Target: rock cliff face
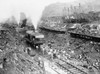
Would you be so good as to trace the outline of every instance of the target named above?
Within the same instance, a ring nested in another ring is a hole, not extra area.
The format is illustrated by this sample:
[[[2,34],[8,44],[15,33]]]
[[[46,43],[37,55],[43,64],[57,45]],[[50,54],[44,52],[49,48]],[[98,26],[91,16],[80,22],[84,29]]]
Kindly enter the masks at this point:
[[[65,6],[66,8],[66,3],[56,3],[54,4],[48,5],[48,6],[44,8],[46,9],[44,9],[42,17],[46,17],[49,16],[47,17],[58,16],[62,16],[62,10]]]

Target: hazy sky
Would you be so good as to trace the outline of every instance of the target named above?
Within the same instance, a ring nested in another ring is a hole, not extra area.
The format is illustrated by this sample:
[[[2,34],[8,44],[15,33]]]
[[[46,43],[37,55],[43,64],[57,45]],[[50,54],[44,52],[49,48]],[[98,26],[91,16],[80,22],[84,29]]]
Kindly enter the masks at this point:
[[[27,16],[27,17],[31,17],[32,19],[32,21],[35,26],[36,27],[38,20],[39,22],[40,17],[42,14],[42,12],[45,7],[46,6],[52,3],[61,2],[72,2],[76,0],[0,0],[0,21],[4,20],[6,18],[11,17],[9,16],[13,15],[17,18],[17,22],[19,19],[19,13],[21,12],[25,12]]]

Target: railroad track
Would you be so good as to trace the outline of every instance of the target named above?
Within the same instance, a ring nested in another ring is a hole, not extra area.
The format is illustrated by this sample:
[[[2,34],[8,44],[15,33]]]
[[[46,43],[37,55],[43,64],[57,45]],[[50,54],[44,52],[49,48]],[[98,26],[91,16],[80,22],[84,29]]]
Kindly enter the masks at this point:
[[[73,74],[73,73],[58,63],[54,63],[53,65],[50,65],[51,69],[52,69],[58,74]],[[58,67],[59,64],[60,67]],[[63,70],[62,71],[62,69],[63,69]]]
[[[62,64],[58,62],[55,63],[60,67],[61,67],[66,70],[70,72],[69,74],[89,74],[80,69],[69,63],[61,59],[60,58],[61,61],[65,63],[66,64]],[[72,67],[73,68],[68,68],[68,66]]]
[[[65,70],[67,74],[74,74],[74,73],[64,66],[58,63],[55,64],[60,67],[60,68]]]

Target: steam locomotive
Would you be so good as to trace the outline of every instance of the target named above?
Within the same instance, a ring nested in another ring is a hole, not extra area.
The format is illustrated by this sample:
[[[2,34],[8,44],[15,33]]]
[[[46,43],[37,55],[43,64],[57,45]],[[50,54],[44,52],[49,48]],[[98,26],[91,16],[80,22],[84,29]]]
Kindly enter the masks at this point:
[[[31,26],[31,30],[30,27],[26,24],[27,20],[28,19],[24,19],[22,22],[20,30],[21,35],[23,35],[23,40],[24,38],[26,45],[27,43],[27,46],[32,48],[35,49],[40,49],[40,46],[45,42],[43,41],[44,35],[38,32],[36,32],[33,25]],[[33,29],[32,27],[33,26]]]
[[[38,49],[40,49],[40,45],[44,44],[43,43],[43,41],[44,35],[37,32],[31,31],[33,30],[30,30],[26,31],[26,34],[24,38],[25,38],[27,45],[28,45],[33,48]]]

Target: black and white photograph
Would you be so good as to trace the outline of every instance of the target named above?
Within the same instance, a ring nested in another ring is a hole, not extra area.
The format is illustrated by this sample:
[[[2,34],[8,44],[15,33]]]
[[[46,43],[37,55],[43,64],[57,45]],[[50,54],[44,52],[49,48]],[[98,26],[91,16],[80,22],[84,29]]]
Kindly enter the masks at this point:
[[[0,74],[100,74],[100,0],[0,0]]]

